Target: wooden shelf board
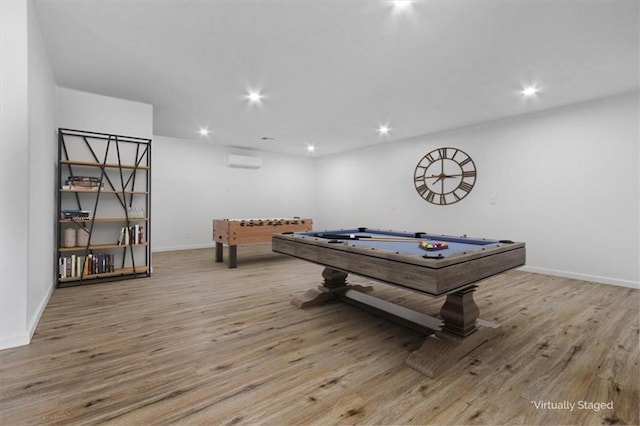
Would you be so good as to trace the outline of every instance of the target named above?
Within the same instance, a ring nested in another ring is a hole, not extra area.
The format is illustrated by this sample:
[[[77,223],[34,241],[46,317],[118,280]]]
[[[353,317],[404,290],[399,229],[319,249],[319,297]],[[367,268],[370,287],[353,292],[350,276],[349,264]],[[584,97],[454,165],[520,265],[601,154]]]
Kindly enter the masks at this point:
[[[81,220],[63,219],[59,219],[59,223],[76,223],[83,224],[81,223],[90,224],[92,221],[96,223],[121,222],[125,222],[128,220],[123,217],[119,218],[100,218]],[[148,218],[128,218],[129,222],[141,222],[148,221]]]
[[[88,280],[104,278],[113,277],[124,275],[129,275],[147,273],[149,267],[145,266],[140,266],[135,268],[135,272],[133,267],[117,269],[113,272],[109,273],[103,273],[90,275],[86,275],[81,279],[80,277],[62,278],[58,279],[60,283],[63,283]]]
[[[99,167],[116,168],[131,169],[144,170],[148,170],[149,168],[148,166],[124,164],[110,163],[102,163],[94,162],[78,161],[60,160],[60,165],[74,165],[78,166]]]
[[[123,245],[113,244],[93,244],[88,247],[89,250],[102,250],[107,249],[120,248],[131,247],[131,248],[148,246],[148,243],[140,243],[138,244]],[[87,249],[86,247],[60,247],[59,250],[61,252],[72,252],[83,251]]]
[[[140,191],[128,191],[102,190],[101,191],[95,190],[85,190],[65,189],[58,190],[63,193],[90,193],[95,194],[99,193],[121,194],[123,193],[127,195],[133,194],[136,195],[148,195],[148,192]]]

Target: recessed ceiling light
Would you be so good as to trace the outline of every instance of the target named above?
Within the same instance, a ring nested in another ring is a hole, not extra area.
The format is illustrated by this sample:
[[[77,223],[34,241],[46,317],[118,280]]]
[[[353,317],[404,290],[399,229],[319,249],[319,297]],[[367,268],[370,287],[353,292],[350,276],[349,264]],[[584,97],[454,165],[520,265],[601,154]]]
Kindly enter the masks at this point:
[[[199,130],[199,134],[202,136],[208,136],[210,132],[208,129],[204,128],[200,128]]]
[[[393,1],[393,4],[395,8],[400,10],[408,8],[412,2],[411,0],[396,0],[398,1]]]
[[[378,129],[376,130],[382,135],[386,135],[390,132],[390,128],[388,125],[384,124],[385,125],[380,125]]]
[[[531,86],[524,88],[521,93],[523,94],[522,95],[526,97],[530,97],[536,95],[539,91],[539,89],[535,86]]]
[[[246,96],[249,101],[253,103],[260,103],[264,96],[258,91],[249,91],[248,95]]]
[[[308,145],[307,147],[307,151],[310,152],[315,152],[315,146],[313,145]]]

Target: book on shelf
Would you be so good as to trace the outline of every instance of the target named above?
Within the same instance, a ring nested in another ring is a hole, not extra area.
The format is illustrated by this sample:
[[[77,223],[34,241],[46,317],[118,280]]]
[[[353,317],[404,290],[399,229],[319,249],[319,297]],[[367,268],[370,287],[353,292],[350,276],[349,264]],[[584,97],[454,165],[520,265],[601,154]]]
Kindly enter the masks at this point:
[[[122,227],[117,242],[118,245],[135,245],[145,243],[144,226],[142,225],[134,225],[127,227]]]
[[[97,192],[101,190],[105,190],[103,185],[99,186],[93,186],[89,187],[85,186],[79,186],[67,184],[64,184],[62,187],[63,190],[70,190],[80,192]]]
[[[80,278],[86,276],[104,273],[111,273],[115,271],[115,255],[110,253],[99,253],[95,254],[91,253],[85,256],[77,255],[72,255],[59,258],[58,265],[58,274],[60,279],[73,278]]]
[[[61,210],[61,216],[63,219],[80,220],[87,220],[91,219],[92,214],[92,210],[72,209]]]
[[[96,177],[82,176],[69,176],[62,187],[62,189],[80,191],[96,191],[104,189],[104,185],[102,185],[101,179]]]
[[[97,177],[79,176],[69,176],[66,182],[78,186],[101,186],[101,179]]]
[[[74,181],[88,183],[100,183],[100,179],[99,177],[91,176],[85,176],[73,175],[68,177],[69,182],[70,181]]]

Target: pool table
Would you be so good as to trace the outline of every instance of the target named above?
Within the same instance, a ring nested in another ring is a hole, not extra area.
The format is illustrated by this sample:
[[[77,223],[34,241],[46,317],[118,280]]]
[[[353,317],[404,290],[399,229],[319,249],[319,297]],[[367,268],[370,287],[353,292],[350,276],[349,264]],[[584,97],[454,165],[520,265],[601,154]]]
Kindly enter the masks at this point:
[[[361,227],[359,228],[306,232],[277,233],[272,236],[272,251],[324,265],[322,285],[294,298],[291,303],[300,308],[319,305],[333,299],[341,300],[393,320],[424,333],[428,336],[421,348],[410,354],[406,361],[407,365],[430,377],[436,377],[476,347],[503,333],[499,325],[479,319],[479,309],[472,296],[480,280],[526,264],[526,248],[524,242],[451,236],[417,232],[388,231]],[[347,284],[346,279],[349,273],[407,289],[432,297],[446,297],[438,319],[366,294],[373,288]]]

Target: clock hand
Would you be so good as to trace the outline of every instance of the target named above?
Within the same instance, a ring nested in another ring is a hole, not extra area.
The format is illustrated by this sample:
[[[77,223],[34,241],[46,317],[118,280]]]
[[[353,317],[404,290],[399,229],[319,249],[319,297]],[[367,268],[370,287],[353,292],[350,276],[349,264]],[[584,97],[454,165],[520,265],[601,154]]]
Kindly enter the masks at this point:
[[[432,178],[437,177],[437,178],[436,182],[440,180],[442,180],[448,178],[453,178],[460,175],[451,175],[441,174],[439,175],[435,175],[431,176]]]
[[[437,184],[439,180],[440,181],[443,180],[444,176],[442,174],[437,176],[435,175],[431,176],[433,177],[437,177],[437,178],[433,183],[433,185]]]

